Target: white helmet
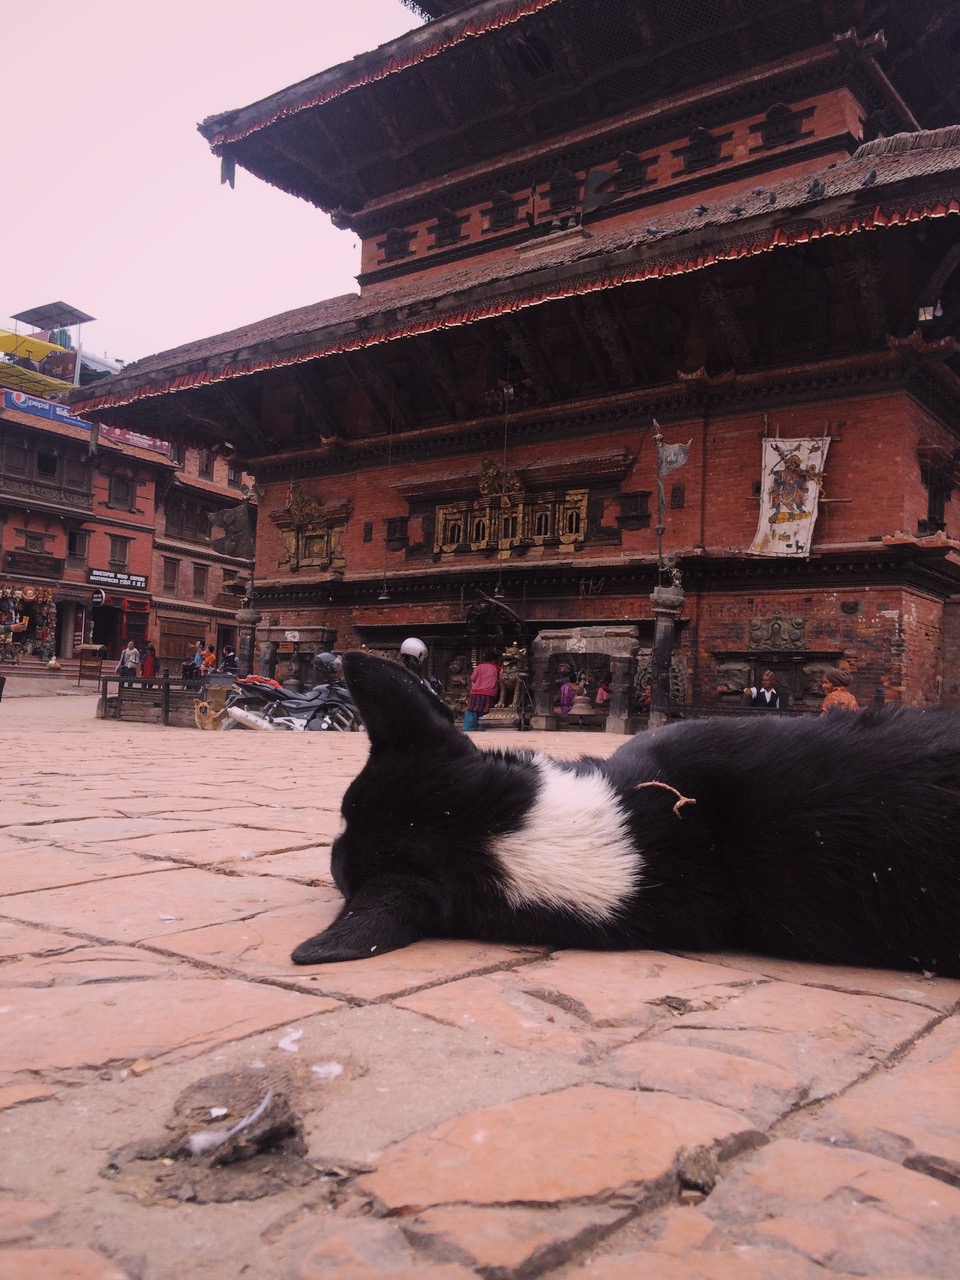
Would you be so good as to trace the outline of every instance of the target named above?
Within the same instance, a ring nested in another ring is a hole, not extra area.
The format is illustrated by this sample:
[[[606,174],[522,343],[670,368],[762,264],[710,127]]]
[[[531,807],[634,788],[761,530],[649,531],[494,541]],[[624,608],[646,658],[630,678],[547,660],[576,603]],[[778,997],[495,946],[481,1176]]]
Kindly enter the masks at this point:
[[[408,660],[418,667],[422,665],[427,655],[427,647],[422,641],[415,637],[410,637],[403,641],[400,647],[400,654],[403,659]]]

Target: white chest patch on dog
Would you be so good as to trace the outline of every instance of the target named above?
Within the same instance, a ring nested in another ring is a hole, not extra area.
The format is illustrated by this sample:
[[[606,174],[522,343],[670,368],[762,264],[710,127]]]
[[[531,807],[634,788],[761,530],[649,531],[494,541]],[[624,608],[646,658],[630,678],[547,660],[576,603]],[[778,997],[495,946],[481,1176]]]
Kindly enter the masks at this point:
[[[521,830],[495,839],[490,847],[501,868],[505,895],[513,907],[542,906],[564,909],[595,921],[612,919],[638,886],[643,865],[614,788],[598,773],[577,775],[540,756],[536,761],[540,776],[540,789]]]

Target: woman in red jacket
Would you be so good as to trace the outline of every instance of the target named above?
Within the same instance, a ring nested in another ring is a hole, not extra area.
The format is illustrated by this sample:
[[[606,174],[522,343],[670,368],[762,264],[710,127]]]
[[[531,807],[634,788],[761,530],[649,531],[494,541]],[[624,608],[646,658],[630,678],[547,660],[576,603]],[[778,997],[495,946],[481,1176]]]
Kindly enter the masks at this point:
[[[493,652],[486,652],[481,663],[474,668],[471,678],[471,689],[464,715],[463,732],[480,731],[479,721],[495,703],[499,694],[500,667]]]

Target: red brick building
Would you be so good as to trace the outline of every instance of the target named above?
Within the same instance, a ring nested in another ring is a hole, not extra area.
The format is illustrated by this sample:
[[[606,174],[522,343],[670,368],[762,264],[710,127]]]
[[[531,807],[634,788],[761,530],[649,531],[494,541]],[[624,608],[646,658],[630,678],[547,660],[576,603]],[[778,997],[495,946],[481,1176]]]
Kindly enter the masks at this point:
[[[816,708],[823,667],[848,665],[859,698],[960,704],[956,602],[960,578],[960,507],[952,501],[960,456],[960,74],[960,11],[929,0],[429,0],[418,3],[426,24],[389,44],[200,127],[229,175],[236,165],[324,210],[363,242],[359,291],[139,362],[74,398],[74,412],[169,438],[230,445],[262,487],[255,566],[261,640],[282,644],[289,631],[390,650],[412,630],[428,641],[437,673],[472,655],[471,606],[503,598],[533,633],[587,625],[636,626],[643,656],[653,642],[652,594],[670,568],[685,591],[674,651],[674,696],[698,704],[730,702],[769,665],[800,708]],[[690,444],[686,463],[665,478],[664,567],[658,561],[656,423],[667,444]]]
[[[236,510],[253,520],[241,493],[242,473],[212,450],[166,447],[162,442],[108,427],[91,426],[52,401],[0,387],[0,623],[26,622],[26,629],[6,632],[7,658],[24,655],[71,660],[79,655],[83,643],[103,644],[114,658],[130,638],[140,647],[152,640],[164,664],[176,670],[197,641],[237,644],[236,614],[251,577],[251,541],[227,537],[222,520]]]

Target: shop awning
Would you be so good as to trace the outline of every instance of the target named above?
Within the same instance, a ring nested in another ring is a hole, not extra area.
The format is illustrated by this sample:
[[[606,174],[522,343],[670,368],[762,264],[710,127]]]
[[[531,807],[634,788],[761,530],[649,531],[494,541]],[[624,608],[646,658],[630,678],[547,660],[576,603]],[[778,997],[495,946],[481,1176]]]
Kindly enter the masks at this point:
[[[66,391],[75,390],[72,383],[44,375],[32,370],[26,369],[11,363],[0,362],[0,388],[23,392],[30,395],[48,398]]]
[[[66,350],[61,346],[48,342],[36,336],[17,333],[0,327],[0,352],[36,361],[40,361],[52,352],[60,352]]]

